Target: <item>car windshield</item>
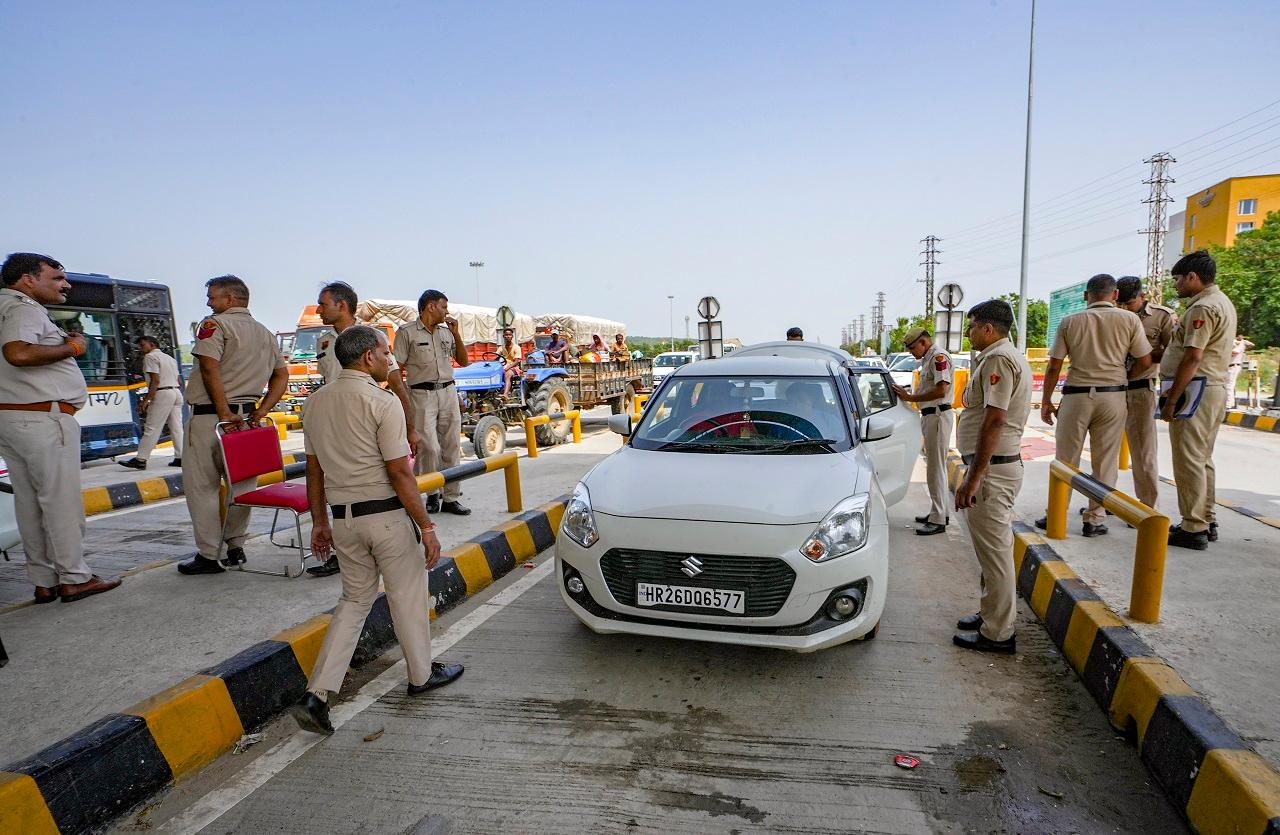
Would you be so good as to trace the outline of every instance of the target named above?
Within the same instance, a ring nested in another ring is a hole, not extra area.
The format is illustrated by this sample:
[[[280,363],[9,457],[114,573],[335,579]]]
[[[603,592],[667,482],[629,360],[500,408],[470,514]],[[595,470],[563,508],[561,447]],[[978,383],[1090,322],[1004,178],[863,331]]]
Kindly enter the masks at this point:
[[[900,355],[892,361],[889,367],[890,371],[913,371],[919,368],[920,364],[918,360],[909,354],[904,355]]]
[[[656,367],[675,367],[687,364],[691,361],[691,356],[682,354],[668,354],[657,356],[652,364]]]
[[[316,354],[316,347],[319,336],[327,330],[327,328],[305,328],[297,331],[291,356],[293,359],[314,358]]]
[[[678,452],[757,454],[827,454],[852,448],[850,433],[843,406],[831,377],[683,377],[676,375],[657,393],[658,401],[649,403],[631,441],[634,448]]]

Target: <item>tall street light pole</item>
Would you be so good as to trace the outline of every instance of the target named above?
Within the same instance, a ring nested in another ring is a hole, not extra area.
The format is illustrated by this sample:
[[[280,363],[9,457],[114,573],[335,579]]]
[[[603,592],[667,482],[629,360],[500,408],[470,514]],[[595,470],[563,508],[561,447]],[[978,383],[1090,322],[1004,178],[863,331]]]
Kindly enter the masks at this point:
[[[1017,345],[1020,351],[1025,352],[1027,345],[1027,333],[1028,254],[1029,236],[1030,158],[1031,142],[1034,57],[1034,39],[1036,0],[1032,0],[1029,49],[1025,148],[1024,157],[1024,187],[1022,221],[1021,263],[1019,293]]]
[[[472,261],[468,263],[470,267],[475,269],[476,291],[476,305],[480,307],[480,269],[484,267],[484,262],[480,261]]]
[[[668,295],[667,297],[669,301],[669,319],[670,345],[669,350],[674,351],[674,324],[673,305],[674,295]]]

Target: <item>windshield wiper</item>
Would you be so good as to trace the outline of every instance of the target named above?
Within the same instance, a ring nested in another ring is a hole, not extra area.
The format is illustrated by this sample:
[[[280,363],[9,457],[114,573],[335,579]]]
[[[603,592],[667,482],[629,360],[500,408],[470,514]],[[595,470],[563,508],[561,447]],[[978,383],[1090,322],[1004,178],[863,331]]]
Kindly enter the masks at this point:
[[[731,451],[734,447],[718,444],[714,444],[695,442],[687,442],[671,441],[663,444],[657,448],[660,451],[698,452],[717,453],[722,453],[727,451]]]
[[[754,453],[765,454],[809,448],[821,449],[827,452],[836,452],[833,445],[838,442],[832,439],[820,438],[810,439],[806,438],[787,441],[779,441],[750,451]]]

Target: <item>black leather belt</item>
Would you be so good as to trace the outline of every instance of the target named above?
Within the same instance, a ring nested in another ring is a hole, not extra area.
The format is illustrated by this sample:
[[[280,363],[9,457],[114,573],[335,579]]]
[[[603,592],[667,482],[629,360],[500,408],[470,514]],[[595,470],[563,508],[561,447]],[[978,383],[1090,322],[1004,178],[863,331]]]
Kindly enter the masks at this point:
[[[942,405],[944,406],[920,408],[920,412],[922,416],[932,415],[931,414],[944,412],[953,409],[953,405]]]
[[[411,385],[411,389],[428,391],[446,388],[453,385],[455,381],[451,380],[443,382],[423,382]]]
[[[217,415],[217,408],[212,404],[198,404],[191,407],[192,415]],[[239,404],[233,403],[228,405],[228,408],[231,412],[241,414],[247,414],[252,412],[254,408],[254,404],[250,403]]]
[[[1127,390],[1149,390],[1153,387],[1151,385],[1153,381],[1150,377],[1146,379],[1128,381]]]
[[[993,455],[990,460],[989,464],[994,465],[1015,463],[1021,461],[1021,455]],[[963,464],[970,465],[975,457],[974,454],[962,455]]]
[[[1062,392],[1064,395],[1094,392],[1099,393],[1121,392],[1129,390],[1127,385],[1104,386],[1074,386],[1068,385],[1063,387]]]
[[[345,519],[349,515],[353,518],[403,509],[403,504],[398,496],[393,496],[385,499],[357,502],[347,505],[330,505],[335,519]]]

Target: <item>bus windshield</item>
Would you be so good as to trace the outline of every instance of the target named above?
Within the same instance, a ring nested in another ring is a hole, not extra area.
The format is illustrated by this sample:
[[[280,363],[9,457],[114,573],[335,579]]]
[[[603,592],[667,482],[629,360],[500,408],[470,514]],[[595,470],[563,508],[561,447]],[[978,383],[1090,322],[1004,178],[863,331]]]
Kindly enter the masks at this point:
[[[316,355],[318,338],[328,329],[323,327],[308,327],[299,329],[295,335],[295,339],[290,358],[296,360],[305,359],[314,359]]]

